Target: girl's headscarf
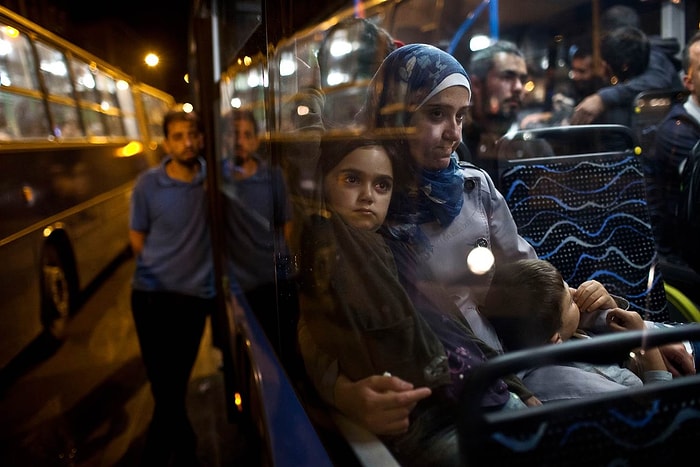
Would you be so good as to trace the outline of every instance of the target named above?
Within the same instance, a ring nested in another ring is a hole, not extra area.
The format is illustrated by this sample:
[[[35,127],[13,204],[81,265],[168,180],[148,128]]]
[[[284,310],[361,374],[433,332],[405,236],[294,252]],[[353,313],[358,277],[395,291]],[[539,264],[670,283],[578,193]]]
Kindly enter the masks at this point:
[[[460,63],[450,54],[428,44],[410,44],[398,48],[387,56],[370,83],[364,104],[357,116],[357,122],[369,130],[396,128],[398,137],[405,139],[412,114],[436,94],[451,86],[462,86],[471,92],[468,75]],[[419,224],[435,220],[444,226],[449,225],[460,212],[463,201],[463,179],[458,169],[457,158],[453,157],[449,166],[443,170],[433,171],[419,169],[419,190],[417,196],[399,190],[395,192],[389,214],[389,231],[396,237],[415,237]]]
[[[463,86],[471,92],[469,78],[461,64],[450,54],[429,44],[409,44],[396,49],[387,56],[370,82],[364,105],[356,117],[357,122],[369,129],[405,127],[409,122],[411,114],[437,93],[451,86]]]

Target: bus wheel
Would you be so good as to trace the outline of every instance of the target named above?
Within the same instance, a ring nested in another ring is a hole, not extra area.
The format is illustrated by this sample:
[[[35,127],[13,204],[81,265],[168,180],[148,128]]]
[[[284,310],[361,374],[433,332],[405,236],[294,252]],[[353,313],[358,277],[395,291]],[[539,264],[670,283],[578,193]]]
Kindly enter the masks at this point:
[[[66,263],[58,248],[52,244],[45,244],[41,262],[42,286],[42,294],[41,301],[42,313],[41,317],[45,332],[56,340],[62,340],[70,317],[71,303],[74,298],[72,293],[75,289],[71,285]]]

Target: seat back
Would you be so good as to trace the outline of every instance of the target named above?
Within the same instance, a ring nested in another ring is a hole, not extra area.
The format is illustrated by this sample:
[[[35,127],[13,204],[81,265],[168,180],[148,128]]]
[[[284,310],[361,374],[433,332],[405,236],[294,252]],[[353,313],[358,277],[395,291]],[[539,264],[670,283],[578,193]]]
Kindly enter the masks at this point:
[[[645,345],[651,347],[664,343],[700,339],[700,324],[690,324],[677,327],[619,333],[510,353],[492,359],[475,369],[465,385],[465,395],[458,422],[458,431],[462,464],[472,467],[498,465],[518,466],[667,465],[679,465],[696,453],[695,442],[700,441],[700,374],[676,378],[670,381],[609,392],[589,397],[549,403],[533,408],[484,413],[481,408],[481,396],[494,379],[539,365],[583,361],[594,363],[611,363],[620,361],[635,347]]]
[[[639,159],[635,154],[635,140],[629,129],[619,125],[594,125],[537,129],[509,134],[500,141],[498,146],[500,182],[499,186],[510,208],[521,236],[532,245],[540,258],[548,260],[558,268],[567,282],[575,287],[587,280],[595,279],[605,285],[609,292],[627,298],[631,307],[648,320],[665,321],[669,319],[663,281],[656,265],[656,250],[647,208],[644,180]]]

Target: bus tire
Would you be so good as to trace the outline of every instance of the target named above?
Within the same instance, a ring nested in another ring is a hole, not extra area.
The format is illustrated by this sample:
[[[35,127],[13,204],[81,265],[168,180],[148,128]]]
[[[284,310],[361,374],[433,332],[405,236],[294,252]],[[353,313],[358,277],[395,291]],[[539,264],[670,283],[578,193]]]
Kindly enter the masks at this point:
[[[66,328],[71,315],[77,295],[77,288],[73,269],[70,265],[70,261],[66,259],[66,254],[55,243],[45,243],[41,257],[41,319],[45,333],[59,342],[65,338]]]

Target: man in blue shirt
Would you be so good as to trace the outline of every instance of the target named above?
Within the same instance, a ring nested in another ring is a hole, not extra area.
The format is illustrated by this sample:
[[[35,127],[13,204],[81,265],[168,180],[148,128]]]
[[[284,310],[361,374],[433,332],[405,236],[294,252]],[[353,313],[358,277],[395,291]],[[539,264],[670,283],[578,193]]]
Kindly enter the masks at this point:
[[[166,465],[197,465],[196,450],[196,437],[186,412],[186,398],[189,378],[196,359],[207,316],[215,306],[214,272],[205,187],[206,169],[205,161],[200,157],[202,138],[195,114],[172,110],[163,118],[164,144],[167,155],[159,166],[149,169],[138,178],[132,195],[129,238],[136,260],[136,267],[132,282],[132,311],[141,350],[155,404],[141,465],[155,466]]]

